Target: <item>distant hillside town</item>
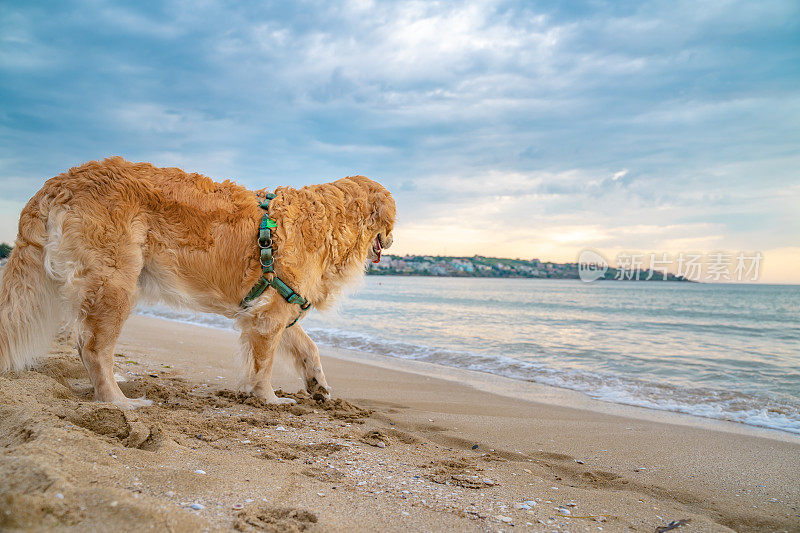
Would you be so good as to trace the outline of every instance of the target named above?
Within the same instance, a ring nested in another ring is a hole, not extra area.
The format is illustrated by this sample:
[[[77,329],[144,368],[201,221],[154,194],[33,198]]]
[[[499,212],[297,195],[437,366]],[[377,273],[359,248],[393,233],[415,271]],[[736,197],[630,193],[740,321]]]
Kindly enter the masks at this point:
[[[401,256],[385,255],[379,263],[370,265],[367,273],[371,275],[443,276],[458,277],[530,278],[541,279],[579,279],[578,263],[561,263],[547,262],[536,259],[516,259],[485,257],[476,255],[471,257],[425,256],[409,255]],[[623,279],[636,279],[628,276],[614,268],[610,268],[599,278],[608,280]],[[669,273],[666,281],[688,281]],[[651,279],[660,281],[664,278],[660,273]],[[638,280],[645,280],[648,272],[644,271]]]

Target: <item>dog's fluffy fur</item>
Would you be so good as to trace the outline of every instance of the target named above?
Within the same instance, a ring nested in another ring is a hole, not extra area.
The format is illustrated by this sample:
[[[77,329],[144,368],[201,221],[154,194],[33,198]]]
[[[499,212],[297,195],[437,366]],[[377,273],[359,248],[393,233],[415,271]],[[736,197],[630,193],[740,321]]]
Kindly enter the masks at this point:
[[[241,332],[245,389],[269,402],[292,401],[275,397],[270,382],[273,357],[279,346],[292,354],[311,394],[327,398],[330,392],[321,368],[317,348],[298,324],[285,329],[299,314],[299,306],[288,303],[271,287],[244,309],[239,304],[261,275],[257,234],[263,212],[257,199],[267,191],[252,192],[228,180],[218,184],[205,176],[114,158],[84,164],[48,180],[22,211],[16,245],[4,271],[0,295],[0,372],[27,368],[47,347],[60,326],[67,322],[77,333],[79,353],[93,383],[96,398],[130,408],[149,403],[145,400],[126,399],[113,378],[113,349],[125,319],[139,298],[234,317]],[[363,176],[353,176],[330,183],[299,188],[278,187],[269,214],[279,224],[273,235],[276,274],[317,308],[327,307],[344,286],[363,274],[366,260],[380,255],[381,248],[390,246],[395,215],[395,203],[387,189]]]

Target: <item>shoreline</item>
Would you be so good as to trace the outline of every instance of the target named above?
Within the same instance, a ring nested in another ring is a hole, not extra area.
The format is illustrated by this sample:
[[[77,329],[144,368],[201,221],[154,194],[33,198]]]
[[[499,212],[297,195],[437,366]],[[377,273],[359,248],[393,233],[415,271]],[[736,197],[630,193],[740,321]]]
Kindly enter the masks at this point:
[[[594,398],[582,391],[520,378],[514,378],[480,370],[472,370],[452,366],[324,345],[320,345],[320,351],[329,356],[369,365],[415,373],[470,385],[476,389],[513,398],[644,420],[683,425],[775,439],[783,441],[800,443],[800,435],[789,431],[732,420],[708,417],[700,415]],[[236,333],[235,330],[210,324],[202,324],[180,319],[175,319],[144,314],[136,314],[141,317]]]
[[[782,430],[751,425],[740,422],[706,417],[691,414],[595,399],[580,391],[519,379],[512,378],[477,370],[471,370],[432,363],[324,346],[320,349],[326,356],[372,366],[411,373],[452,382],[471,387],[477,390],[513,399],[593,412],[644,421],[663,423],[765,438],[786,442],[800,444],[800,435]]]

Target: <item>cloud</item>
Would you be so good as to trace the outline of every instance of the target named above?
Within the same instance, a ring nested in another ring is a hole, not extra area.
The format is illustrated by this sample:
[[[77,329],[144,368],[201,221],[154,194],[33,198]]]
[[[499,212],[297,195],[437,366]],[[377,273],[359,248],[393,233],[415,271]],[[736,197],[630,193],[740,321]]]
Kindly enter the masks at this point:
[[[623,178],[627,175],[629,171],[627,169],[623,169],[613,174],[612,179],[613,181],[617,181]]]
[[[163,165],[176,165],[254,187],[307,184],[356,173],[377,177],[396,193],[399,209],[398,246],[412,253],[443,245],[466,252],[491,249],[503,254],[572,257],[576,246],[659,246],[787,247],[800,232],[797,180],[800,108],[798,93],[800,7],[794,2],[650,2],[633,5],[595,1],[545,6],[516,1],[291,3],[225,5],[215,2],[121,5],[75,0],[44,8],[25,2],[9,3],[0,15],[0,185],[7,210],[25,201],[48,177],[85,160],[118,154]]]

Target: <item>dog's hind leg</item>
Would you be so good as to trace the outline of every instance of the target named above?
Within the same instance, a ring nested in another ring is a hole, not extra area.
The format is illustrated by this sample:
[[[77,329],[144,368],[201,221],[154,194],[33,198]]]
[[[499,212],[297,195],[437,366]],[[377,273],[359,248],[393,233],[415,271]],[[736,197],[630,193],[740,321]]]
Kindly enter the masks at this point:
[[[112,270],[105,267],[102,272],[91,273],[87,278],[85,298],[81,308],[82,317],[78,338],[79,353],[94,388],[96,400],[113,403],[124,409],[131,409],[153,404],[148,399],[128,399],[120,389],[114,377],[113,360],[114,349],[123,325],[129,314],[134,300],[137,276],[141,270],[141,251],[134,245],[129,245],[123,254],[118,254],[116,268]]]
[[[316,400],[328,400],[332,396],[323,371],[317,346],[300,326],[297,324],[284,331],[281,341],[280,348],[289,351],[298,370],[303,375],[307,392]]]

